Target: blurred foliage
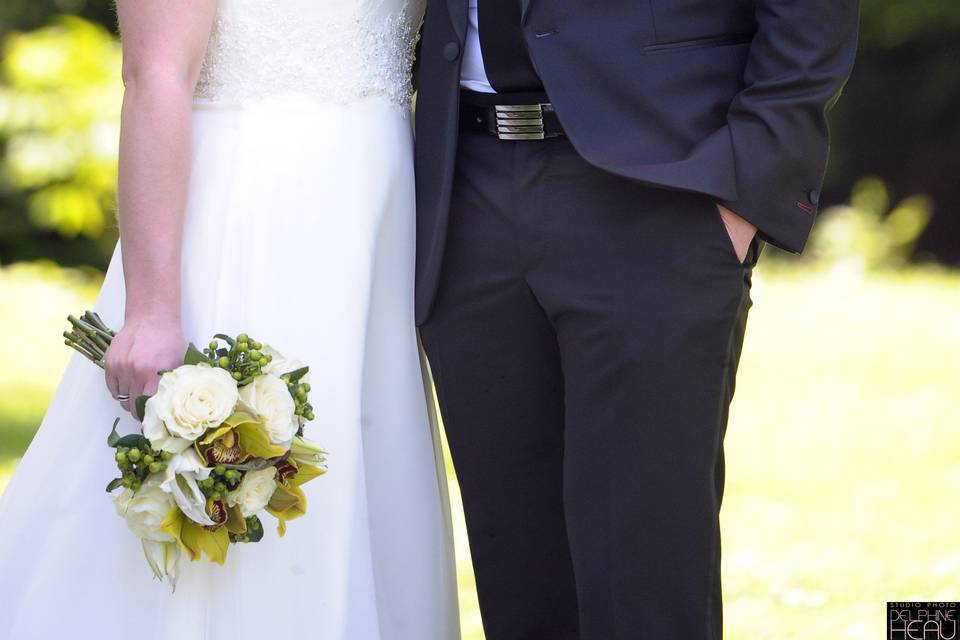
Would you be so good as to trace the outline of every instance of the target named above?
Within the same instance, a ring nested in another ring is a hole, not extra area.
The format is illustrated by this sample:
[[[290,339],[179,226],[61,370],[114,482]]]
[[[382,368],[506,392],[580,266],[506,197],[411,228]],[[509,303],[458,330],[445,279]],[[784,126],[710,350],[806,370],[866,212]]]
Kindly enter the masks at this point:
[[[26,30],[38,28],[49,23],[53,17],[59,14],[76,15],[114,30],[116,18],[112,0],[3,0],[0,4],[0,34],[11,29]]]
[[[917,195],[906,198],[891,208],[888,190],[882,181],[875,177],[862,179],[855,185],[848,204],[829,208],[822,215],[812,234],[803,259],[818,264],[854,266],[864,271],[900,269],[907,265],[918,239],[926,227],[932,215],[932,204],[928,196]]]
[[[934,206],[934,214],[916,246],[918,256],[960,265],[960,182],[957,178],[957,158],[960,154],[960,82],[956,82],[960,68],[960,3],[955,0],[862,0],[860,49],[854,73],[831,117],[833,143],[823,200],[833,203],[842,201],[860,176],[875,175],[883,180],[897,200],[915,194],[927,194]]]
[[[114,241],[113,233],[106,233],[113,225],[118,124],[122,93],[119,72],[121,56],[118,43],[105,28],[76,17],[62,16],[49,26],[29,32],[10,34],[3,43],[2,76],[4,85],[0,85],[0,142],[3,154],[0,166],[0,256],[5,261],[51,256],[62,262],[89,262],[102,267]],[[87,242],[68,242],[79,237]]]
[[[861,50],[868,53],[875,49],[891,49],[911,42],[924,41],[949,40],[955,38],[960,31],[960,4],[954,0],[861,0]]]

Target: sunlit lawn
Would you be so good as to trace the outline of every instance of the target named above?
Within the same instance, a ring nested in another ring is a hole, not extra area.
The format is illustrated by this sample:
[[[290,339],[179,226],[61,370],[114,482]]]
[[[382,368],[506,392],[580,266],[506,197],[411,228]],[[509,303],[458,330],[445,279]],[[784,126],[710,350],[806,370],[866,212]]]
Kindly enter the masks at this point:
[[[960,368],[960,275],[916,271],[905,275],[862,276],[854,269],[836,268],[830,271],[759,274],[754,286],[754,306],[727,443],[728,479],[724,511],[724,566],[727,638],[810,640],[882,637],[886,600],[960,600]],[[0,270],[0,335],[5,336],[5,364],[0,369],[0,489],[42,413],[68,352],[57,340],[65,314],[83,309],[91,301],[95,286],[61,272],[20,267]],[[468,640],[482,637],[461,517],[456,522],[463,627]]]

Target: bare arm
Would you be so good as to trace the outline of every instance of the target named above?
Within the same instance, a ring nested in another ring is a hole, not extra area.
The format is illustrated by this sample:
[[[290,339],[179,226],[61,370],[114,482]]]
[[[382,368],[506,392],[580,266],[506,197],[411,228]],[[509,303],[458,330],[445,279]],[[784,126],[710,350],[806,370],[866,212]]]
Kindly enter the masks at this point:
[[[119,169],[119,222],[126,290],[125,322],[106,355],[106,382],[113,396],[129,396],[130,400],[121,403],[128,411],[138,395],[154,393],[158,379],[157,372],[179,364],[185,348],[180,322],[181,250],[182,225],[190,170],[191,146],[191,101],[214,16],[217,0],[117,0],[117,8],[123,48],[123,77],[125,88],[121,121]]]

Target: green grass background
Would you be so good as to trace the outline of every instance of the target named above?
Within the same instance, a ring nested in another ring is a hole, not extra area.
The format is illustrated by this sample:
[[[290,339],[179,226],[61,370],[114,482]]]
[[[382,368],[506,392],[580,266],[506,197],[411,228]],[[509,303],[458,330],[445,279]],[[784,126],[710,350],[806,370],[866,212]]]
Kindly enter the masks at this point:
[[[960,274],[916,267],[897,273],[871,272],[852,264],[836,263],[827,268],[760,268],[755,278],[752,314],[726,443],[728,476],[723,512],[725,625],[727,638],[786,640],[875,639],[883,638],[886,600],[960,600],[960,423]],[[29,442],[69,354],[58,339],[66,315],[88,308],[99,284],[96,277],[47,265],[16,265],[0,269],[0,335],[5,336],[4,363],[0,368],[0,491]],[[451,476],[464,639],[480,640],[482,632],[456,484]],[[93,437],[101,437],[102,425],[87,425]]]

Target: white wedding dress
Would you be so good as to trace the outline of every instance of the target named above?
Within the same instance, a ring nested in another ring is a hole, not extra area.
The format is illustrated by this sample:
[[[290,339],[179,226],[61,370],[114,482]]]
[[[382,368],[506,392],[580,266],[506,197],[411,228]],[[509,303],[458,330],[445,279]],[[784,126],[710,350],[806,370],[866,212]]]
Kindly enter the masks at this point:
[[[196,95],[192,179],[184,230],[183,321],[187,338],[201,346],[216,332],[245,332],[310,365],[315,418],[305,434],[328,450],[329,473],[306,485],[308,515],[290,523],[285,538],[278,538],[271,516],[263,516],[266,533],[261,543],[232,546],[225,567],[183,559],[176,591],[153,579],[138,541],[117,514],[104,488],[116,470],[105,439],[120,409],[106,391],[101,371],[77,355],[70,363],[40,429],[0,501],[0,639],[178,639],[452,640],[459,637],[452,549],[444,483],[424,395],[413,316],[414,214],[410,69],[423,0],[222,0]],[[95,309],[116,329],[123,321],[124,289],[118,248]],[[120,432],[132,432],[138,426],[127,416]]]

